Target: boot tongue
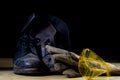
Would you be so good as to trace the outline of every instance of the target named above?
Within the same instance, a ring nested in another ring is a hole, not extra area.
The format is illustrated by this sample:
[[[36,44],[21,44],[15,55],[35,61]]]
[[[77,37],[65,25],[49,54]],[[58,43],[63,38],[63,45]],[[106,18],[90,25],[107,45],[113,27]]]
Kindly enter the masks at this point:
[[[49,40],[53,39],[56,33],[56,29],[54,28],[52,24],[50,24],[50,25],[38,33],[35,37],[36,38],[40,39],[40,42],[36,45],[40,45],[45,46],[45,42]]]

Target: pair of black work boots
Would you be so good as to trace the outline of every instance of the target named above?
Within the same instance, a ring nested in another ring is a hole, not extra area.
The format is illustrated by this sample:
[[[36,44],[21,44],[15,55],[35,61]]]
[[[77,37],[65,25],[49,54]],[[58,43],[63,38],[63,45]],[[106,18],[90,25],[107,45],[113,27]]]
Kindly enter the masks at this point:
[[[15,53],[14,62],[14,73],[17,74],[33,75],[40,74],[40,75],[49,73],[53,72],[54,73],[55,71],[54,66],[54,62],[51,58],[51,54],[48,53],[45,49],[45,45],[51,45],[56,47],[61,48],[68,50],[70,49],[69,31],[65,22],[64,22],[60,19],[54,16],[48,15],[44,21],[46,21],[45,25],[41,25],[40,26],[41,22],[39,22],[35,13],[32,13],[32,14],[28,20],[28,21],[21,31],[21,35],[18,41],[17,46],[17,52]],[[44,26],[46,27],[41,27]]]

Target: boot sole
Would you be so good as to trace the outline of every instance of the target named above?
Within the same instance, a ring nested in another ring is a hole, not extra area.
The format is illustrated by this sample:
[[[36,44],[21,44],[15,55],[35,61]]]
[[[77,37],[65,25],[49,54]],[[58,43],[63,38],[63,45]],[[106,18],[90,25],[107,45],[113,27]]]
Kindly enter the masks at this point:
[[[42,75],[45,73],[41,72],[38,68],[14,68],[14,72],[15,74],[28,75],[38,75],[36,74],[40,75],[38,74]]]

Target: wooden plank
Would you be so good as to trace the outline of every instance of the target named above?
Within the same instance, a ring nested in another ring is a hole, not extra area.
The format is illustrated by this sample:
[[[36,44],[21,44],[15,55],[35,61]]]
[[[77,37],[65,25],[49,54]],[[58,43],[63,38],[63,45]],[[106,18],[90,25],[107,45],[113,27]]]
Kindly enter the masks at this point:
[[[0,68],[12,68],[13,66],[13,59],[11,58],[0,58]]]

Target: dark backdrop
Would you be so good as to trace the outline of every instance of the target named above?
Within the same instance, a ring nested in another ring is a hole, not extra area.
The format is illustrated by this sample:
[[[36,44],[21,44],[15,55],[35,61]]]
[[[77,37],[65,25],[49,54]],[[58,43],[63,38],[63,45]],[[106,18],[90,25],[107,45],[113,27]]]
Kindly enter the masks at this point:
[[[119,50],[120,46],[119,35],[119,12],[118,5],[111,2],[112,3],[106,2],[94,2],[96,3],[90,2],[70,2],[58,1],[54,2],[54,3],[50,1],[46,2],[39,2],[35,0],[32,2],[29,0],[27,1],[5,1],[0,3],[3,4],[0,8],[1,8],[0,19],[0,37],[1,35],[0,42],[0,57],[13,57],[13,56],[15,52],[16,43],[20,33],[19,33],[21,29],[24,25],[30,12],[36,8],[36,10],[39,10],[39,8],[48,11],[48,13],[56,16],[62,19],[67,24],[70,31],[70,37],[72,48],[71,52],[72,51],[77,52],[75,53],[80,54],[83,48],[89,48],[96,52],[96,53],[102,57],[107,60],[120,60],[119,57],[120,52]]]

